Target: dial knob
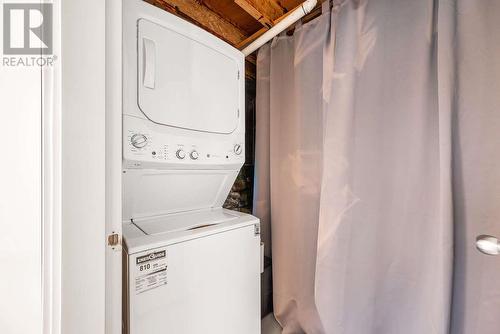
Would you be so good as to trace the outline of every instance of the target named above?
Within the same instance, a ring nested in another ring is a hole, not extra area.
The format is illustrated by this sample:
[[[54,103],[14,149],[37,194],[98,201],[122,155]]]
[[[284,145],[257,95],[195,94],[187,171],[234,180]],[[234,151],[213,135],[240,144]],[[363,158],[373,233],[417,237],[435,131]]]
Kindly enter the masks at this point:
[[[240,144],[236,144],[234,147],[234,152],[236,155],[240,155],[242,152],[242,146]]]
[[[185,151],[181,149],[179,149],[176,151],[176,155],[178,159],[184,159],[186,155]]]
[[[197,160],[199,157],[199,153],[195,150],[194,150],[190,152],[190,158],[194,160]]]
[[[131,144],[136,148],[142,148],[146,146],[147,144],[147,140],[148,140],[146,136],[142,134],[134,134],[131,138]]]

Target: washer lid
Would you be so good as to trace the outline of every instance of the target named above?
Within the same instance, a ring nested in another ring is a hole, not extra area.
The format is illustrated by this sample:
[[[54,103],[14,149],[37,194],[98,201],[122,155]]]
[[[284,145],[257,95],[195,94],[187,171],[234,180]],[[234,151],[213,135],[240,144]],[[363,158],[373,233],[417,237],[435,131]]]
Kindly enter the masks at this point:
[[[236,51],[232,56],[217,49],[217,45],[212,38],[202,41],[195,40],[170,28],[162,26],[141,18],[138,22],[138,105],[143,114],[154,123],[175,127],[207,132],[226,134],[232,133],[238,127],[240,93],[238,60]]]
[[[238,174],[238,170],[168,170],[139,169],[135,170],[128,170],[122,175],[123,185],[123,195],[122,218],[126,221],[130,220],[137,221],[179,212],[184,212],[221,207],[225,200]]]
[[[159,247],[164,247],[173,244],[239,229],[244,227],[253,226],[254,234],[259,242],[259,230],[258,226],[259,222],[258,218],[244,213],[219,208],[215,209],[201,210],[194,212],[188,212],[172,214],[153,218],[134,220],[133,224],[129,222],[124,222],[123,229],[124,244],[129,255]]]
[[[237,215],[229,213],[227,211],[220,209],[205,210],[197,212],[181,213],[152,218],[141,220],[134,220],[134,224],[142,230],[146,235],[152,235],[184,231],[193,230],[200,228],[211,226],[237,219]]]

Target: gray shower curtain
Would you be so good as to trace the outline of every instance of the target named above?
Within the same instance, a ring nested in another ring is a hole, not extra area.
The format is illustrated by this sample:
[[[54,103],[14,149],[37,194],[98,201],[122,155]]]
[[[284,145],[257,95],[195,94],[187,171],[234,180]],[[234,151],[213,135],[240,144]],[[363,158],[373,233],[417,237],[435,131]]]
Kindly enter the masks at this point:
[[[282,333],[411,334],[451,333],[455,334],[500,333],[500,257],[485,256],[475,250],[475,237],[481,234],[500,235],[500,0],[368,1],[338,2],[331,11],[324,5],[322,17],[297,28],[292,36],[280,36],[259,51],[257,62],[257,170],[256,215],[262,217],[264,226],[270,223],[273,263],[275,316],[284,329]]]

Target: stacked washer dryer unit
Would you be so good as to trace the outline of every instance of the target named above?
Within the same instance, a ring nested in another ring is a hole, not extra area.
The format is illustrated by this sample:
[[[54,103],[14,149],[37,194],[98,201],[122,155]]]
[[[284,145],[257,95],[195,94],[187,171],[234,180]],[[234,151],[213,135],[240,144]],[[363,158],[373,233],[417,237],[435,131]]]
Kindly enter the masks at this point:
[[[124,267],[124,333],[135,334],[171,333],[176,334],[260,334],[260,249],[259,220],[253,216],[223,209],[222,205],[244,161],[244,57],[242,53],[206,32],[164,11],[139,0],[125,0],[123,22],[123,205]]]

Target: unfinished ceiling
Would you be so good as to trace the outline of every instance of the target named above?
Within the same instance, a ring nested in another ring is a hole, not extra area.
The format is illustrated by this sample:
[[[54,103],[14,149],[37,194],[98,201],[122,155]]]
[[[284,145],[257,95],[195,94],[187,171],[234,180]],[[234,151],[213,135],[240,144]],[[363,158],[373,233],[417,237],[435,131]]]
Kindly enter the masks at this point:
[[[289,12],[301,4],[305,0],[144,0],[147,2],[177,15],[199,26],[205,30],[217,36],[237,48],[241,49],[253,41],[282,19]],[[254,66],[256,60],[252,57],[246,58],[250,63],[246,71],[247,77],[253,77],[255,72]]]

